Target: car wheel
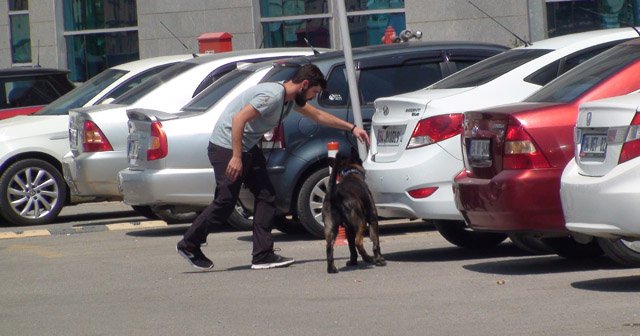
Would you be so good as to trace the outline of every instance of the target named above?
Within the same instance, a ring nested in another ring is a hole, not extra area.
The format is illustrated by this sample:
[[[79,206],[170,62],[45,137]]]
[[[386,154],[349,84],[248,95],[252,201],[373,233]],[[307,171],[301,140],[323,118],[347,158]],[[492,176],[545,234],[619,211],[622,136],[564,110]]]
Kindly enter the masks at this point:
[[[189,223],[194,221],[199,214],[199,212],[195,211],[177,211],[174,207],[170,206],[162,206],[156,207],[155,205],[152,209],[153,213],[159,218],[169,224],[174,224]]]
[[[497,246],[507,238],[507,234],[482,232],[473,231],[467,227],[463,221],[441,220],[435,220],[434,224],[439,233],[449,242],[460,247],[474,249],[483,249]]]
[[[131,206],[134,211],[148,219],[156,219],[160,218],[153,212],[151,206]]]
[[[515,233],[513,234],[509,234],[508,236],[515,246],[529,253],[536,254],[550,254],[555,252],[541,240],[542,239],[530,234]]]
[[[19,225],[33,225],[49,223],[56,218],[63,207],[67,196],[67,188],[62,175],[55,167],[48,162],[36,159],[27,159],[12,163],[0,178],[0,189],[2,193],[0,200],[0,210],[3,217],[12,224]]]
[[[570,236],[566,237],[543,238],[542,241],[553,250],[553,252],[562,257],[570,259],[585,259],[598,257],[604,254],[604,252],[600,247],[596,239],[592,239],[589,243],[586,244],[578,242]]]
[[[618,263],[627,266],[636,267],[640,266],[640,241],[627,241],[622,239],[612,240],[602,238],[598,238],[598,243],[607,256]]]
[[[322,206],[328,186],[329,174],[329,168],[323,168],[313,173],[303,182],[298,195],[296,207],[297,214],[301,224],[309,233],[318,238],[324,238],[324,225],[322,219]]]
[[[306,229],[300,224],[300,222],[293,219],[289,219],[283,215],[278,215],[274,220],[274,227],[278,230],[284,233],[289,234],[304,234],[308,233]]]
[[[244,231],[251,231],[253,227],[253,215],[250,211],[246,209],[238,202],[235,207],[234,211],[231,214],[227,221],[229,225],[237,230]]]

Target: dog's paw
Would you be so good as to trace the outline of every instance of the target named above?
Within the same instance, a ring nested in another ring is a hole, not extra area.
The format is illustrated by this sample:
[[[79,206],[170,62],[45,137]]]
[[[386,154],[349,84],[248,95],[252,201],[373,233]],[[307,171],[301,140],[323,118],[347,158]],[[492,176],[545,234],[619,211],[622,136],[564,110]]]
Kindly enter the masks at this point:
[[[327,272],[330,274],[334,274],[339,272],[335,266],[332,266],[327,268]]]
[[[362,258],[364,262],[371,264],[374,263],[374,259],[372,257],[368,256],[363,256]]]
[[[357,266],[358,263],[356,259],[356,261],[350,261],[352,260],[348,261],[347,260],[346,266]]]
[[[378,266],[386,266],[387,263],[386,263],[385,259],[381,258],[375,260],[375,265]]]

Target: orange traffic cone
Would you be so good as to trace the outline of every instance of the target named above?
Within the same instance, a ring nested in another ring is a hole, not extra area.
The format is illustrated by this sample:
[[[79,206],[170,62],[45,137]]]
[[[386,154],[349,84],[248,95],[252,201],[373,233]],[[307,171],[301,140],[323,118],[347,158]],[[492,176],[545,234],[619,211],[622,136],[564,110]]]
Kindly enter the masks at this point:
[[[348,245],[348,242],[346,238],[346,232],[344,228],[345,227],[339,226],[339,228],[335,243],[334,245],[339,246]]]

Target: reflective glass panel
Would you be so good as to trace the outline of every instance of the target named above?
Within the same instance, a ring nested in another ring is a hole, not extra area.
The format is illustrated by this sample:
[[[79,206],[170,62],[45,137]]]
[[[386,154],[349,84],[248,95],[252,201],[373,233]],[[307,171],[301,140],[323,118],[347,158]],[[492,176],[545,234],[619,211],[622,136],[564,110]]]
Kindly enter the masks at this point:
[[[304,39],[306,37],[313,47],[330,48],[329,25],[329,19],[309,19],[307,20],[291,20],[267,23],[263,23],[264,41],[264,47],[268,48],[275,47],[306,47]]]
[[[9,0],[9,10],[11,11],[28,10],[28,0]]]
[[[70,79],[77,82],[83,82],[110,67],[131,61],[139,59],[138,38],[138,34],[136,30],[129,32],[120,32],[96,34],[74,35],[65,37],[67,48],[67,64],[68,68],[71,72]]]
[[[94,29],[116,28],[137,26],[137,9],[135,0],[64,0],[64,22],[65,30],[72,31]]]
[[[30,34],[29,15],[25,14],[21,14],[19,15],[10,15],[11,42],[12,62],[15,63],[28,63],[32,61],[31,54]]]
[[[370,0],[366,1],[358,0],[346,0],[345,5],[348,12],[352,11],[373,10],[383,9],[404,8],[404,0]]]
[[[273,17],[288,16],[303,15],[328,13],[328,0],[260,0],[261,17]]]
[[[378,14],[366,15],[348,16],[348,23],[352,46],[356,47],[381,44],[386,28],[389,26],[393,27],[397,35],[406,28],[406,22],[404,13],[398,13],[394,14]]]

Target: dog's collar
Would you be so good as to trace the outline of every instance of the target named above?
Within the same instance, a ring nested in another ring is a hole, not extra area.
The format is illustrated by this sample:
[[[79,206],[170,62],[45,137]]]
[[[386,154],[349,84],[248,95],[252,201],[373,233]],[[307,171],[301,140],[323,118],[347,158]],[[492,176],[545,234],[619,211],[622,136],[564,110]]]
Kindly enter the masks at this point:
[[[346,176],[352,174],[358,174],[362,176],[363,177],[365,176],[364,172],[355,168],[347,168],[349,169],[345,169],[340,172],[340,177],[344,178]]]

